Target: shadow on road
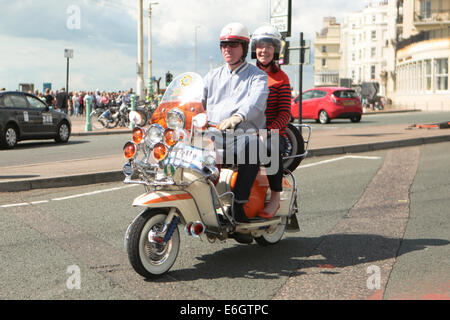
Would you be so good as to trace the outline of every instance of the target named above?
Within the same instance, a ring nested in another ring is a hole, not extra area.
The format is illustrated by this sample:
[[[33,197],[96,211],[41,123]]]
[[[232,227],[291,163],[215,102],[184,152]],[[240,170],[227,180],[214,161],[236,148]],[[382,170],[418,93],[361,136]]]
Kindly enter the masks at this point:
[[[291,276],[305,274],[302,269],[317,267],[328,269],[322,272],[332,275],[340,272],[332,269],[356,265],[364,263],[380,261],[396,257],[402,244],[402,254],[427,248],[427,247],[448,245],[450,241],[439,239],[405,239],[389,238],[377,235],[355,234],[337,234],[313,238],[287,238],[275,245],[263,248],[255,243],[251,245],[240,245],[220,250],[211,254],[207,254],[192,258],[201,261],[192,268],[172,271],[158,281],[164,282],[183,281],[190,281],[200,279],[238,278],[263,279],[274,279],[285,276]]]

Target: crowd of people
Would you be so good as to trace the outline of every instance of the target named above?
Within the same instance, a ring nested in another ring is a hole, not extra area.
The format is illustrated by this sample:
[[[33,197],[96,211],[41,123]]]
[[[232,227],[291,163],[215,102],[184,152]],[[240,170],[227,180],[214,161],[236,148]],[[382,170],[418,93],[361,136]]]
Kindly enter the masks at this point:
[[[109,92],[97,90],[93,91],[71,91],[67,93],[64,88],[55,91],[51,91],[47,88],[43,93],[37,90],[33,93],[44,101],[50,106],[67,114],[77,117],[84,114],[86,111],[86,103],[87,97],[90,97],[91,108],[95,109],[98,107],[104,108],[112,105],[118,100],[127,102],[131,101],[131,96],[133,93],[133,88],[126,91]]]

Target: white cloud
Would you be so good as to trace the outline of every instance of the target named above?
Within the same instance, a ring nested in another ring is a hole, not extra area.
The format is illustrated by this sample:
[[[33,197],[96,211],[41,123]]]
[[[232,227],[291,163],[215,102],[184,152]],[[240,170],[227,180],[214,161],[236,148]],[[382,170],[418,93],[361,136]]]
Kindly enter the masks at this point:
[[[6,50],[0,50],[0,86],[15,90],[20,82],[34,82],[36,88],[41,89],[43,82],[52,82],[55,89],[65,85],[65,69],[66,63],[63,54],[64,48],[74,48],[74,58],[71,62],[70,75],[70,88],[79,89],[101,89],[110,90],[136,88],[137,32],[137,0],[20,0],[14,1],[0,0],[2,12],[9,12],[0,19],[0,43],[7,43]],[[203,75],[208,71],[211,57],[214,65],[222,61],[218,44],[218,37],[221,29],[227,22],[238,21],[246,25],[251,33],[257,26],[269,22],[269,0],[156,0],[159,4],[153,6],[152,32],[153,38],[153,74],[164,79],[164,74],[169,70],[174,74],[194,70],[194,30],[198,25],[198,72]],[[363,1],[359,2],[340,0],[321,0],[315,1],[293,0],[292,15],[292,38],[297,40],[299,31],[304,31],[306,39],[314,40],[314,33],[322,29],[322,19],[326,16],[335,16],[340,20],[345,12],[356,11],[364,5]],[[80,6],[81,16],[81,28],[77,30],[68,30],[67,25],[67,8],[72,5]],[[147,39],[148,7],[149,0],[144,0],[145,70],[147,72]],[[312,86],[312,66],[305,66],[304,88]],[[298,69],[291,67],[284,67],[290,77],[292,86],[297,82]]]

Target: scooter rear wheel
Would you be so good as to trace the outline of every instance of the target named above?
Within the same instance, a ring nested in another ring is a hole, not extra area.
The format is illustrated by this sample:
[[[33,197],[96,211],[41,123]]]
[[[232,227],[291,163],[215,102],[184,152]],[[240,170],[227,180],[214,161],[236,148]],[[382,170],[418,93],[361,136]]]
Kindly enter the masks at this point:
[[[282,238],[286,229],[287,219],[286,217],[283,217],[280,224],[275,229],[270,232],[267,231],[259,237],[254,238],[257,243],[262,246],[267,246],[275,244],[279,242]]]
[[[167,272],[173,265],[177,257],[180,245],[180,238],[178,228],[175,229],[170,240],[165,244],[154,243],[149,241],[149,233],[156,233],[162,231],[167,214],[166,212],[157,210],[147,210],[136,219],[130,227],[127,249],[129,260],[133,268],[137,273],[146,278],[152,278],[160,276]]]

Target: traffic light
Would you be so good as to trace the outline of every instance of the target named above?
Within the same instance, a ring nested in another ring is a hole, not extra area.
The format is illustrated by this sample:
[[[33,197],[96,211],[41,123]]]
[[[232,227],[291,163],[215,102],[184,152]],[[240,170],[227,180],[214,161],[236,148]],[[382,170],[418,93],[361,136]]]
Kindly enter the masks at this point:
[[[166,87],[170,86],[169,85],[172,81],[173,75],[169,72],[171,71],[168,71],[165,76],[166,82]]]

